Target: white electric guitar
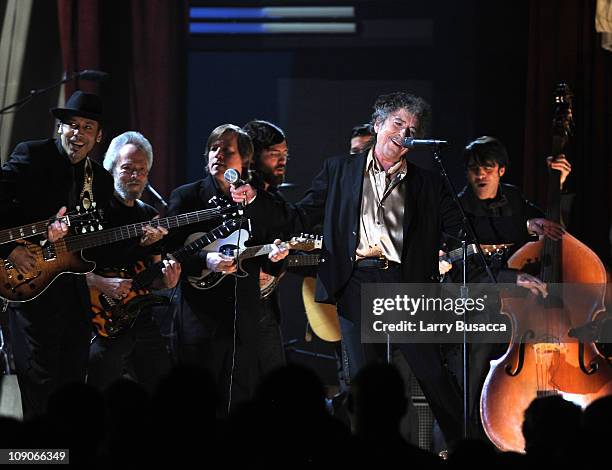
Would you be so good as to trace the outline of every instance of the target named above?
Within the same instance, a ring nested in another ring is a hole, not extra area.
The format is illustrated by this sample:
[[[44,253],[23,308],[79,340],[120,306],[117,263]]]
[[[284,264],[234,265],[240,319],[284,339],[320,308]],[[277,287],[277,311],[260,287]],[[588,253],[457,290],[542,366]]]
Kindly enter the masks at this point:
[[[235,231],[226,238],[217,240],[205,247],[202,251],[207,252],[218,252],[228,256],[234,257],[238,262],[236,272],[230,274],[240,277],[246,277],[247,273],[242,269],[241,264],[243,260],[259,256],[268,255],[272,250],[275,244],[269,244],[246,247],[245,244],[249,237],[249,232],[245,229],[240,229]],[[201,271],[200,276],[189,276],[188,281],[195,288],[204,290],[212,288],[218,284],[228,273],[214,272],[206,268]],[[322,243],[321,239],[306,235],[302,235],[282,243],[288,248],[292,250],[310,251],[321,248]],[[199,233],[194,233],[187,238],[184,244],[188,244],[193,240],[198,238],[203,234]]]

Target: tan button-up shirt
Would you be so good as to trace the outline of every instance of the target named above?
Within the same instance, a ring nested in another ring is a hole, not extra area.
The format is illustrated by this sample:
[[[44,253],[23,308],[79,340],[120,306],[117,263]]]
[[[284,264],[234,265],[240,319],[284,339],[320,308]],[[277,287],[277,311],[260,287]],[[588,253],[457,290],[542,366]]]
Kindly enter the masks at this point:
[[[361,208],[359,241],[356,251],[356,259],[385,257],[390,261],[400,263],[403,241],[403,229],[405,194],[405,187],[400,183],[406,174],[407,166],[403,158],[386,172],[373,154],[372,148],[367,156],[363,186]]]

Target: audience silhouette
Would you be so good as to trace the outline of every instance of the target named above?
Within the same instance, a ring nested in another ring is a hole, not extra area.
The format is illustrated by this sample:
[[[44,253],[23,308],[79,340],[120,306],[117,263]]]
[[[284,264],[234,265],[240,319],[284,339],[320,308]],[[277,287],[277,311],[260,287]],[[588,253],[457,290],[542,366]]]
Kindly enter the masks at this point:
[[[478,440],[464,440],[451,450],[447,462],[405,441],[400,434],[400,422],[407,405],[403,381],[396,367],[386,364],[372,364],[364,367],[354,379],[347,400],[347,408],[351,416],[352,430],[332,416],[326,407],[324,386],[315,373],[304,366],[290,364],[273,371],[262,380],[252,400],[241,405],[227,418],[217,417],[218,400],[213,380],[206,371],[190,366],[178,366],[161,380],[152,396],[139,384],[127,379],[121,379],[102,392],[86,384],[68,384],[51,396],[44,416],[23,422],[0,416],[0,440],[5,448],[70,449],[70,463],[95,468],[159,465],[213,467],[218,464],[278,467],[299,466],[362,466],[370,464],[409,468],[466,467],[473,465],[515,468],[519,466],[583,464],[599,461],[606,451],[607,429],[612,421],[612,396],[597,400],[584,410],[559,395],[538,398],[526,409],[523,429],[527,454],[499,453],[490,443]]]

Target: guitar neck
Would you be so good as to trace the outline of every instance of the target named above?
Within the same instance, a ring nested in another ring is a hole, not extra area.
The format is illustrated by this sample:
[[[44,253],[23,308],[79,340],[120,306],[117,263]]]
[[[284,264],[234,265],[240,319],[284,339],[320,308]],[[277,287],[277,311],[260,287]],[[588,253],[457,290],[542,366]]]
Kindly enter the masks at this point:
[[[255,257],[269,254],[272,250],[274,245],[272,244],[264,244],[266,245],[261,245],[249,247],[243,248],[245,249],[240,250],[239,255],[238,254],[240,260],[247,259]]]
[[[239,255],[239,259],[241,260],[255,257],[269,254],[272,250],[275,245],[273,244],[264,244],[266,245],[261,245],[249,247],[240,250]],[[284,242],[287,249],[301,249],[308,250],[308,247],[299,244],[297,245],[292,245],[291,242]],[[317,257],[317,261],[308,263],[309,265],[318,264],[318,255],[312,255]],[[291,255],[300,257],[303,255]],[[294,264],[297,265],[302,265],[300,264]],[[287,257],[290,258],[291,256]],[[235,257],[235,251],[234,254]]]
[[[78,235],[70,237],[66,237],[65,242],[69,251],[76,251],[91,248],[141,236],[145,226],[149,225],[153,227],[162,227],[170,229],[211,219],[221,215],[220,209],[206,209],[184,214],[133,224],[86,234]]]
[[[463,247],[449,251],[446,257],[440,257],[441,261],[442,260],[446,259],[453,263],[463,258]],[[467,255],[470,256],[476,252],[476,244],[469,244],[467,247]]]
[[[47,233],[48,226],[57,219],[51,218],[43,221],[36,222],[18,227],[2,230],[0,232],[0,244],[9,243],[24,238]],[[68,217],[62,217],[58,219],[65,223],[68,223]]]
[[[480,245],[485,255],[490,255],[502,252],[511,246],[513,244],[497,244],[495,245]],[[463,258],[463,248],[462,247],[452,250],[445,256],[440,257],[440,260],[448,260],[452,263],[459,260]],[[475,244],[469,244],[467,247],[467,255],[469,256],[474,255],[477,251]]]
[[[171,254],[171,256],[181,263],[198,251],[206,247],[215,241],[228,235],[232,230],[232,224],[224,225],[219,226],[204,234],[200,237]],[[239,225],[239,222],[235,222],[233,226]]]
[[[205,233],[199,238],[170,254],[170,257],[181,263],[198,251],[212,243],[218,239],[228,235],[232,231],[233,227],[240,225],[239,219],[233,219],[224,224],[219,226]],[[163,262],[159,262],[137,274],[132,281],[132,285],[138,288],[146,288],[159,276],[164,265]]]
[[[291,255],[287,256],[286,260],[288,267],[314,266],[318,265],[320,261],[320,254],[315,254],[301,255],[297,254],[295,255]]]

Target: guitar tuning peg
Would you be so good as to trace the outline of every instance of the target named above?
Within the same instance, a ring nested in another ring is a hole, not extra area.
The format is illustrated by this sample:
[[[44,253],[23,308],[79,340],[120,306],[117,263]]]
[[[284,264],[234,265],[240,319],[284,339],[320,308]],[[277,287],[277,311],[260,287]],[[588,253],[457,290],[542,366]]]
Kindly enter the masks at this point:
[[[85,233],[87,232],[86,227],[83,226],[81,230],[81,233]]]
[[[98,224],[98,230],[103,230],[103,228],[101,224]]]
[[[95,209],[96,208],[96,204],[98,204],[94,201],[93,203],[92,201],[92,208]]]
[[[78,204],[76,207],[77,212],[80,212],[81,208]]]

